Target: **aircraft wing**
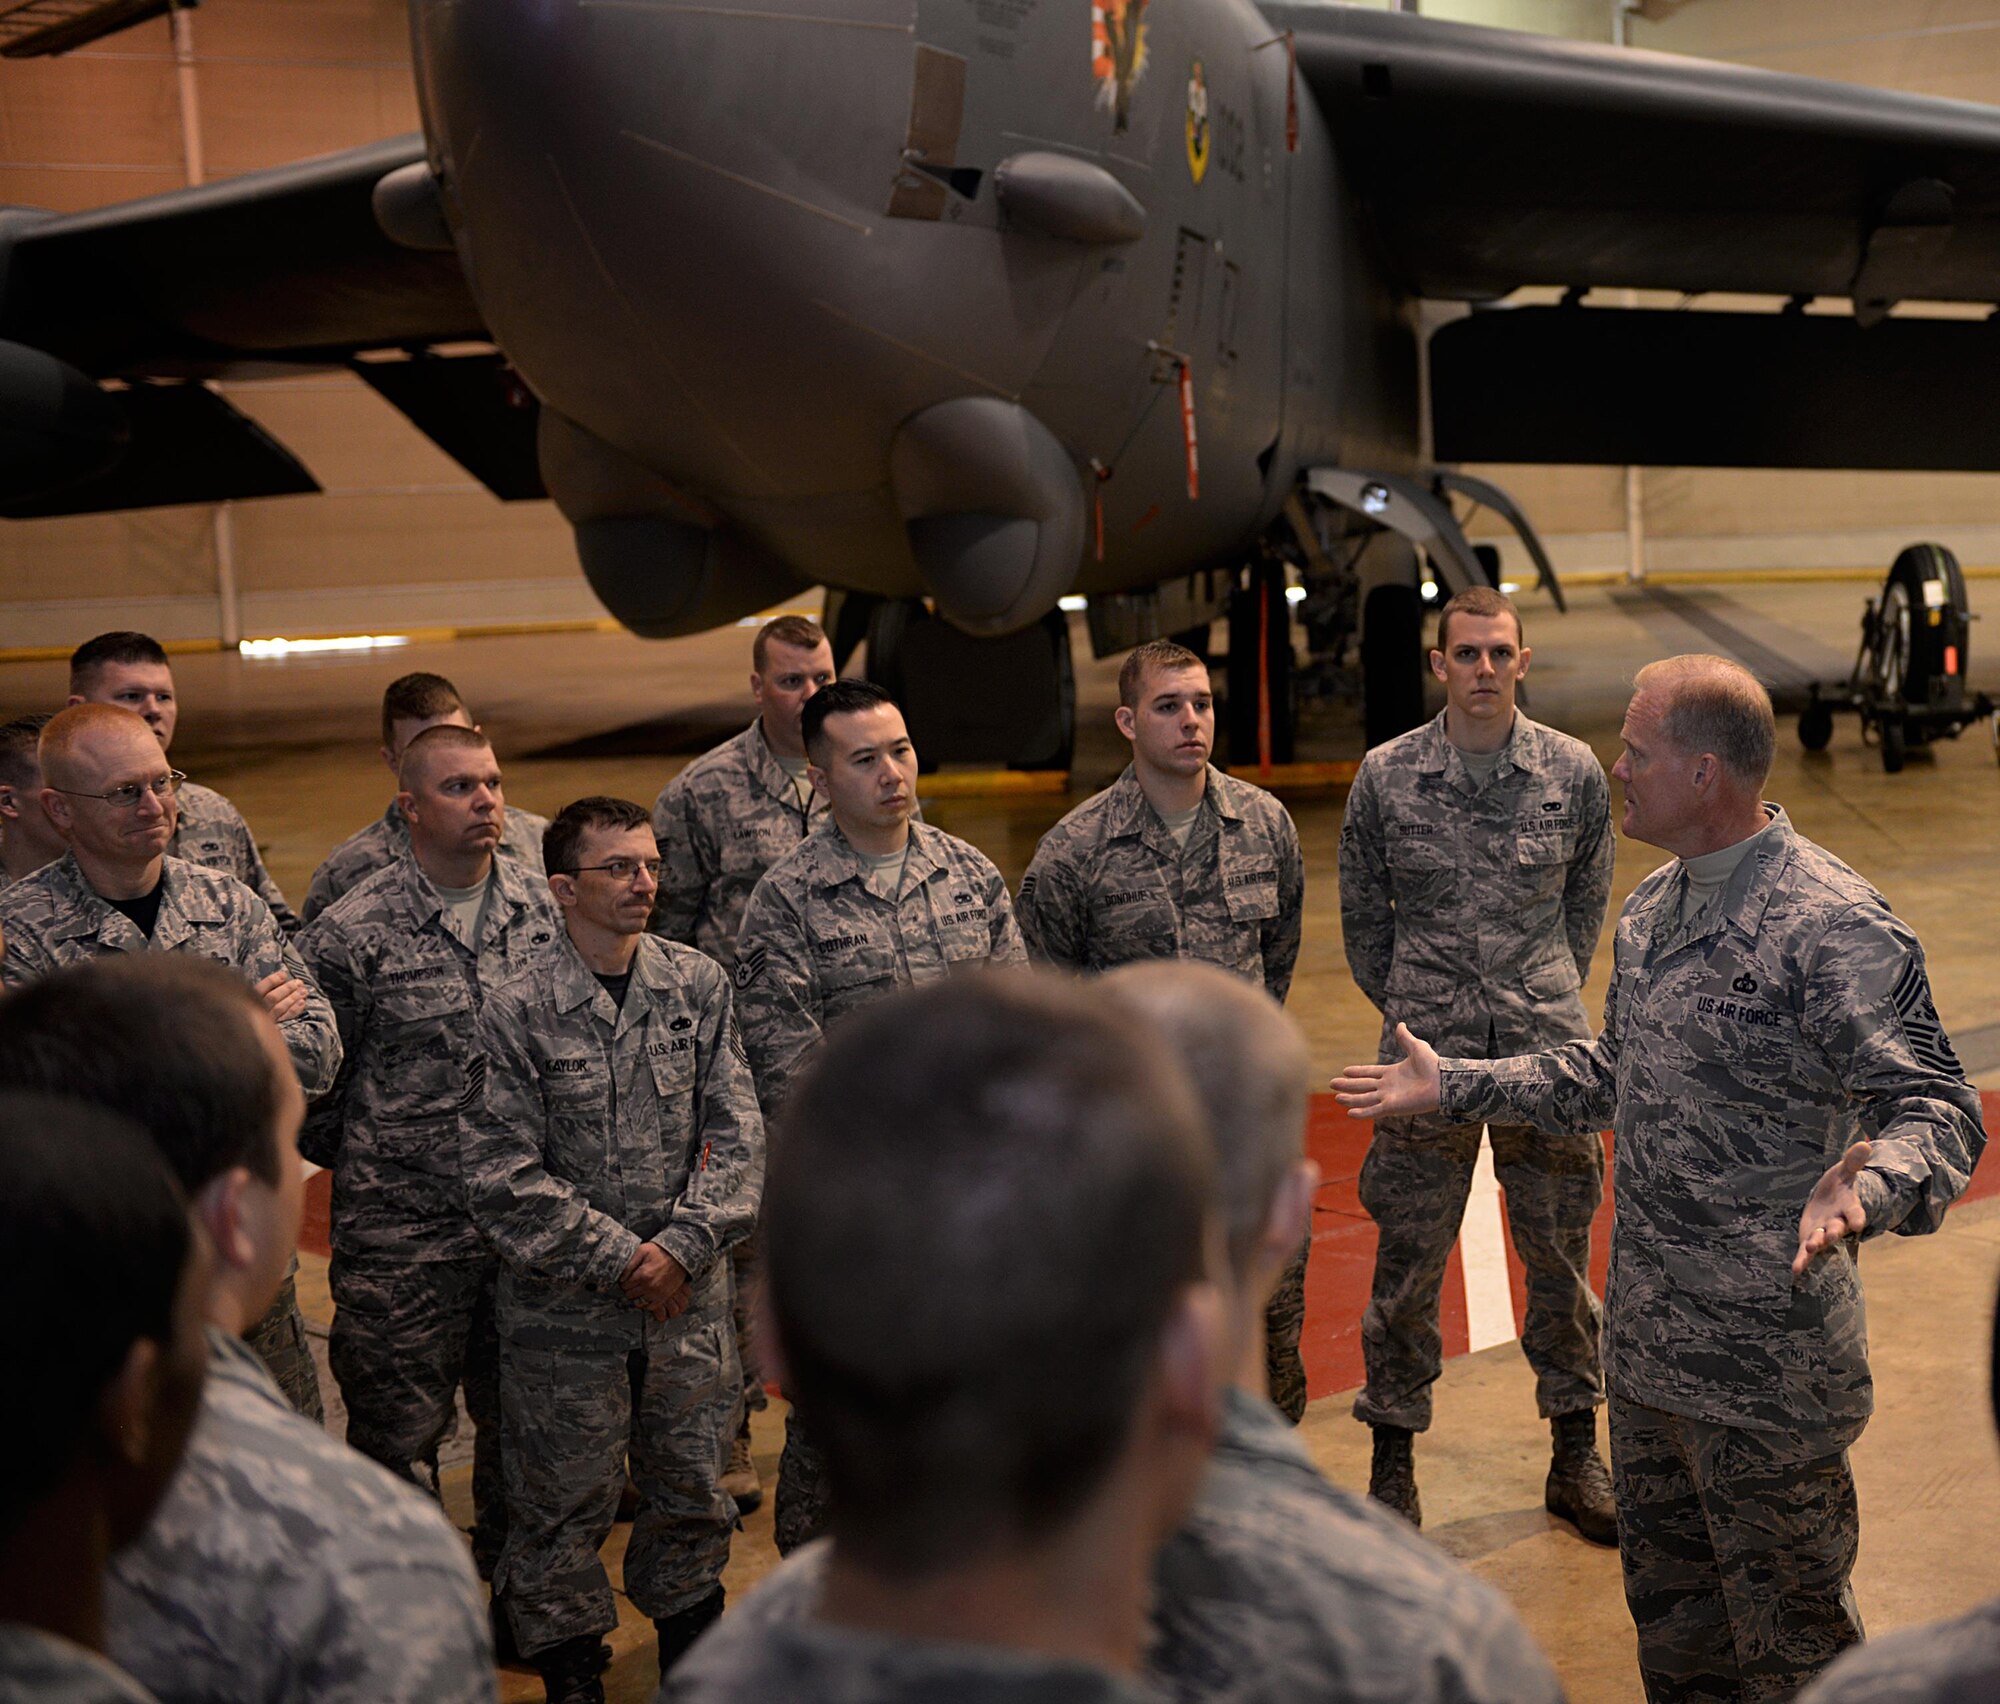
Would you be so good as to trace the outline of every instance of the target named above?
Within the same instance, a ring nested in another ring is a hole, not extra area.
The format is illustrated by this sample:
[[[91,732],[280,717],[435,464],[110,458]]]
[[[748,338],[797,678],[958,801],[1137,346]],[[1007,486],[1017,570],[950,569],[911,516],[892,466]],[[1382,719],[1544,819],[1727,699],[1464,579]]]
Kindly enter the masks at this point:
[[[502,497],[543,496],[533,454],[535,401],[492,352],[374,361],[357,356],[488,339],[454,252],[401,247],[383,233],[371,199],[384,176],[425,159],[422,137],[411,135],[177,192],[72,215],[0,208],[0,448],[0,515],[30,517],[312,491],[320,486],[294,456],[202,380],[349,365]],[[108,392],[81,381],[116,381]]]
[[[1910,299],[2000,301],[2000,108],[1870,89],[1673,55],[1600,46],[1336,4],[1279,3],[1262,7],[1275,29],[1294,31],[1299,73],[1329,125],[1344,165],[1370,208],[1394,276],[1424,296],[1479,300],[1525,285],[1596,286],[1854,297],[1864,304]]]

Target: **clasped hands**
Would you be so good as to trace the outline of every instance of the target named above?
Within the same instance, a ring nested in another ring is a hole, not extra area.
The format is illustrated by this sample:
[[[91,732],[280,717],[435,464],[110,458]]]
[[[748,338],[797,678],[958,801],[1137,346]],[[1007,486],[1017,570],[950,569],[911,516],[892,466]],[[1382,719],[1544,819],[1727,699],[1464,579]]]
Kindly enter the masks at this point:
[[[636,1307],[662,1322],[683,1313],[691,1302],[691,1280],[680,1264],[656,1244],[643,1241],[619,1280],[621,1293]]]
[[[1440,1104],[1441,1081],[1437,1052],[1400,1022],[1394,1034],[1404,1056],[1393,1063],[1349,1066],[1329,1084],[1337,1099],[1356,1117],[1369,1120],[1434,1112]],[[1794,1278],[1803,1274],[1814,1260],[1845,1237],[1861,1235],[1868,1218],[1859,1196],[1858,1178],[1872,1154],[1872,1144],[1858,1140],[1820,1179],[1801,1214],[1798,1248],[1790,1269]]]

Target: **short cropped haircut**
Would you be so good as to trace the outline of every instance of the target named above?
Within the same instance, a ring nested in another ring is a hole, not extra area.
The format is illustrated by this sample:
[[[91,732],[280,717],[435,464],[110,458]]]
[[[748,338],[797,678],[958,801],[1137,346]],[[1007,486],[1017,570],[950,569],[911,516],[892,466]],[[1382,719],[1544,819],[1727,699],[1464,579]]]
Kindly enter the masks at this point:
[[[41,732],[53,718],[52,713],[30,713],[0,724],[0,782],[18,789],[35,785],[40,776],[39,741]]]
[[[172,1343],[176,1299],[185,1276],[191,1236],[184,1200],[159,1150],[128,1120],[80,1101],[18,1091],[12,1085],[0,1095],[0,1296],[0,1357],[15,1395],[0,1403],[0,1538],[12,1536],[25,1516],[61,1483],[95,1432],[97,1406],[137,1340]]]
[[[134,631],[119,630],[100,634],[86,641],[72,653],[69,666],[69,691],[76,694],[86,691],[90,680],[100,668],[109,665],[144,665],[168,666],[168,657],[163,647],[149,635]]]
[[[1155,639],[1139,646],[1129,653],[1121,666],[1118,679],[1119,700],[1122,707],[1132,709],[1137,707],[1143,694],[1145,677],[1152,671],[1168,672],[1189,669],[1206,669],[1206,665],[1196,653],[1175,641],[1167,639]]]
[[[884,705],[894,706],[895,700],[885,689],[874,683],[858,679],[840,679],[831,683],[806,702],[801,711],[801,728],[803,744],[816,763],[824,738],[824,724],[833,716],[856,713]]]
[[[1662,702],[1661,727],[1668,739],[1690,756],[1712,752],[1740,783],[1760,790],[1769,776],[1775,759],[1776,731],[1773,707],[1767,690],[1748,670],[1732,660],[1708,654],[1684,654],[1649,663],[1635,676],[1635,690],[1655,693]]]
[[[453,750],[491,750],[491,741],[482,731],[453,724],[440,724],[425,729],[414,737],[402,752],[398,769],[398,783],[403,789],[413,791],[412,781],[422,778],[427,771],[431,760]]]
[[[0,1002],[0,1083],[90,1102],[136,1122],[149,1133],[190,1197],[227,1171],[241,1167],[266,1184],[277,1183],[279,1167],[274,1138],[280,1100],[272,1062],[256,1025],[264,1004],[242,976],[223,965],[189,954],[122,954],[58,970]]]
[[[1309,1055],[1298,1026],[1265,990],[1210,963],[1162,960],[1127,964],[1105,975],[1100,986],[1148,1025],[1171,1048],[1201,1101],[1213,1147],[1220,1214],[1234,1268],[1242,1276],[1257,1248],[1281,1184],[1302,1156],[1309,1085]]]
[[[814,619],[800,615],[782,615],[764,624],[755,635],[752,655],[753,669],[761,675],[765,670],[769,643],[776,642],[799,650],[812,651],[828,641],[825,632]]]
[[[774,1135],[765,1203],[769,1298],[793,1392],[827,1460],[837,1542],[887,1575],[918,1576],[949,1558],[1031,1541],[1057,1529],[1099,1488],[1131,1426],[1174,1300],[1203,1275],[1211,1164],[1194,1094],[1162,1043],[1107,1002],[1047,972],[993,971],[901,991],[871,1005],[838,1027],[791,1099]]]
[[[548,874],[575,874],[583,840],[591,830],[623,831],[638,828],[651,829],[651,816],[643,806],[622,798],[599,795],[582,798],[563,807],[543,833],[543,863]]]
[[[1514,602],[1494,587],[1480,585],[1458,592],[1447,601],[1440,613],[1437,646],[1440,651],[1447,649],[1447,635],[1452,616],[1457,613],[1476,618],[1510,617],[1515,625],[1517,647],[1525,644],[1524,629],[1518,609]]]
[[[466,709],[454,685],[446,678],[433,673],[417,672],[399,677],[385,689],[382,702],[382,743],[385,749],[394,750],[395,724],[400,721],[432,721]]]

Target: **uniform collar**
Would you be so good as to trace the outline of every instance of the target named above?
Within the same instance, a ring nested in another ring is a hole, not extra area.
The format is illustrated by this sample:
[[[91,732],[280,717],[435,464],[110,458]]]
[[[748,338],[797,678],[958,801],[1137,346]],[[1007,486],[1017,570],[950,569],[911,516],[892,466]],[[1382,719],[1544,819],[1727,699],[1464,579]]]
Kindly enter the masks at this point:
[[[813,861],[811,876],[814,887],[827,891],[849,881],[865,884],[868,868],[829,812],[808,843]],[[903,869],[904,890],[946,866],[938,831],[913,818],[910,823],[910,841]]]
[[[1717,936],[1727,928],[1747,940],[1755,938],[1778,885],[1796,853],[1798,837],[1782,807],[1766,801],[1764,805],[1773,832],[1764,835],[1756,849],[1736,868],[1724,890],[1720,905],[1705,914],[1696,930],[1681,929],[1675,936],[1658,938],[1656,945],[1674,947]],[[1655,926],[1673,908],[1682,880],[1679,859],[1664,868],[1658,886],[1646,903],[1645,919],[1648,941],[1655,942]]]
[[[544,879],[524,873],[515,859],[499,856],[497,846],[490,870],[495,902],[488,906],[480,947],[514,925],[515,920],[535,903],[529,883]],[[414,850],[406,844],[400,860],[407,876],[406,891],[409,895],[413,920],[419,927],[436,924],[457,943],[457,936],[441,924],[444,903],[436,887],[415,856]]]
[[[791,775],[769,744],[759,715],[738,739],[749,768],[761,786],[771,797],[796,809],[798,804],[797,791]],[[816,803],[821,801],[808,785],[810,799]]]
[[[1470,794],[1479,791],[1447,731],[1447,712],[1442,710],[1422,729],[1417,767],[1422,774],[1445,777],[1460,791]],[[1503,753],[1511,770],[1535,775],[1545,769],[1548,762],[1548,732],[1517,707],[1513,729]]]
[[[164,951],[187,939],[189,924],[218,924],[226,920],[210,886],[191,878],[187,862],[168,853],[162,860],[161,901],[150,945]],[[54,931],[58,939],[104,938],[108,929],[114,936],[125,932],[140,933],[135,925],[90,885],[71,850],[58,861],[49,880],[65,889],[71,902],[61,910],[71,920]]]
[[[398,803],[398,795],[392,797],[381,821],[392,842],[398,846],[407,847],[410,841],[409,824]]]
[[[599,1018],[623,1028],[626,1014],[644,1011],[635,1006],[629,994],[621,1007],[612,1010],[609,993],[583,958],[565,929],[558,927],[558,943],[552,952],[548,967],[554,994],[555,1010],[565,1016],[588,1005]],[[649,935],[641,935],[630,966],[631,981],[651,991],[672,987],[667,955]]]
[[[1109,830],[1111,837],[1137,837],[1177,856],[1180,850],[1138,781],[1135,764],[1129,764],[1107,791],[1110,815]],[[1236,801],[1231,780],[1210,764],[1206,770],[1203,801],[1223,822],[1242,821],[1243,813]]]

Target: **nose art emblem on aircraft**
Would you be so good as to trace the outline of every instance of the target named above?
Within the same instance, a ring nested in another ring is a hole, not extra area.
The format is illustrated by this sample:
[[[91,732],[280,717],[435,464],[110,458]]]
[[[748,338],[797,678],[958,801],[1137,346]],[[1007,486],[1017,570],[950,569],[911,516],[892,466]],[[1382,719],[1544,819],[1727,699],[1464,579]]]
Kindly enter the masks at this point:
[[[1096,0],[1092,7],[1092,69],[1099,105],[1113,111],[1115,133],[1122,134],[1128,130],[1131,93],[1146,65],[1146,29],[1144,21],[1148,0]]]
[[[1188,83],[1185,129],[1188,162],[1194,183],[1198,185],[1203,181],[1209,163],[1210,147],[1209,103],[1204,68],[1200,59],[1192,61]]]

